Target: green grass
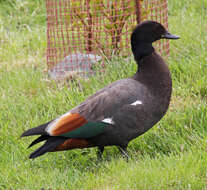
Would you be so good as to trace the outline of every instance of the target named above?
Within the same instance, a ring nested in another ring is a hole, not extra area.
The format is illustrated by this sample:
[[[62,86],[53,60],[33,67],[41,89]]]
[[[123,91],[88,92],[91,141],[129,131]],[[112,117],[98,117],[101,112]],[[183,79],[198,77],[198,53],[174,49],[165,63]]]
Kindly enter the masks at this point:
[[[207,39],[207,0],[197,1],[193,0],[169,1],[169,29],[171,33],[179,35],[182,39],[171,42],[171,54],[168,60],[173,79],[173,95],[170,108],[166,116],[154,127],[148,132],[130,143],[129,150],[131,158],[128,163],[122,159],[116,148],[110,146],[104,153],[104,160],[98,163],[96,157],[96,149],[75,150],[65,152],[51,153],[33,160],[29,160],[28,156],[36,147],[30,150],[26,149],[32,139],[19,139],[20,134],[25,130],[43,123],[64,113],[81,102],[88,96],[112,81],[131,75],[137,69],[133,59],[111,61],[106,71],[107,75],[96,76],[88,81],[82,81],[82,91],[73,84],[69,92],[67,83],[59,85],[49,80],[43,71],[46,67],[45,60],[46,34],[44,1],[20,0],[16,3],[12,1],[0,0],[0,135],[0,189],[29,190],[38,190],[42,188],[46,190],[61,189],[124,189],[173,189],[207,189],[207,78],[207,59],[206,55],[207,49],[206,43]]]

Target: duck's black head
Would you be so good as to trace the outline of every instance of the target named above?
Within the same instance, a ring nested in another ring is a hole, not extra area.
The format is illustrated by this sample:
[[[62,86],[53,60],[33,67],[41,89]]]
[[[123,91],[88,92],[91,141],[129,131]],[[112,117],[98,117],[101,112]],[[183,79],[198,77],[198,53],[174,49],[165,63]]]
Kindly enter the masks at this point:
[[[163,38],[168,39],[179,39],[179,37],[173,35],[168,32],[160,23],[153,21],[145,21],[141,23],[140,23],[134,30],[131,36],[131,43],[132,51],[134,55],[136,61],[143,58],[145,56],[147,56],[154,52],[154,48],[152,47],[152,43],[158,40]]]

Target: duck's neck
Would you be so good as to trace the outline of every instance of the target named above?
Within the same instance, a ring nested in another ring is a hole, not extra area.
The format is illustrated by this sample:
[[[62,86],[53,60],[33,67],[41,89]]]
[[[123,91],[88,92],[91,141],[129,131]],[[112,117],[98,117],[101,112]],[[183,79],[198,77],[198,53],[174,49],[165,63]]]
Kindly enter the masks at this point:
[[[138,60],[138,69],[136,73],[133,77],[136,80],[143,84],[151,90],[153,94],[159,95],[164,94],[162,95],[167,95],[170,97],[171,94],[172,84],[170,72],[167,65],[165,63],[163,59],[155,52],[154,52],[150,54],[152,55],[145,56]]]
[[[135,41],[134,43],[132,40],[131,44],[132,48],[132,51],[134,55],[135,59],[137,62],[147,56],[152,54],[155,51],[152,45],[152,43],[148,43],[140,42],[139,43]]]

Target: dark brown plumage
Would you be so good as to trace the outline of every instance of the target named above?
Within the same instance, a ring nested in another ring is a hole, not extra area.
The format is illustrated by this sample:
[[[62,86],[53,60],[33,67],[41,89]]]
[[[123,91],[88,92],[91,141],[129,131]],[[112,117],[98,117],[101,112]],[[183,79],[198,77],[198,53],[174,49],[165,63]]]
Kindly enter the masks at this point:
[[[84,102],[59,118],[35,128],[28,130],[21,136],[42,135],[32,143],[31,146],[42,141],[46,140],[45,144],[30,155],[30,158],[34,158],[47,152],[63,150],[67,150],[75,148],[99,147],[99,156],[101,156],[105,146],[114,145],[118,146],[123,154],[125,154],[128,143],[133,139],[144,133],[159,121],[164,115],[168,108],[170,100],[172,88],[171,76],[168,68],[163,59],[157,54],[152,46],[153,42],[162,38],[173,39],[178,39],[178,37],[172,35],[159,23],[152,21],[145,21],[136,27],[132,34],[131,39],[132,52],[138,65],[138,69],[134,76],[117,81],[100,90],[90,97]]]

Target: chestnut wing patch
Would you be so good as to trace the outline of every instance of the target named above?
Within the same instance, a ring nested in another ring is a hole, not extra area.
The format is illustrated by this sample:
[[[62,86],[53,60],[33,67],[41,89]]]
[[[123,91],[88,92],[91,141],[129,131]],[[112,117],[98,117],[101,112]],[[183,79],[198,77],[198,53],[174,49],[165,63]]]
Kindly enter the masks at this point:
[[[49,125],[46,130],[49,135],[54,136],[61,136],[69,138],[90,138],[98,135],[102,133],[103,133],[104,129],[109,123],[102,121],[88,121],[78,113],[71,113],[69,112],[60,117],[55,120],[50,124]]]

